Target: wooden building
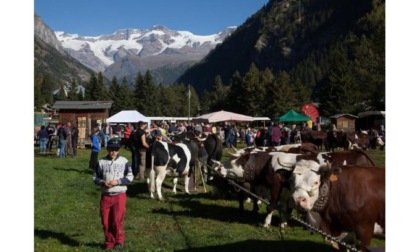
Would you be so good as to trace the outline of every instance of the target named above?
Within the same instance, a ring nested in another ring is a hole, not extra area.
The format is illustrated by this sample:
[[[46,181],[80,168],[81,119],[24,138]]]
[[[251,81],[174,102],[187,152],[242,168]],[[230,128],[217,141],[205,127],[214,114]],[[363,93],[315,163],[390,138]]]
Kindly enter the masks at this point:
[[[355,128],[356,123],[355,121],[359,117],[351,114],[338,114],[333,116],[330,117],[331,121],[331,124],[335,124],[337,128],[337,130],[342,130],[346,132],[351,132],[355,131],[356,127]]]
[[[112,101],[58,101],[53,104],[52,109],[54,110],[54,114],[58,116],[58,121],[64,123],[69,122],[78,124],[79,134],[79,145],[84,145],[85,140],[89,138],[89,134],[93,127],[100,125],[104,122],[109,118],[109,111],[112,105]]]

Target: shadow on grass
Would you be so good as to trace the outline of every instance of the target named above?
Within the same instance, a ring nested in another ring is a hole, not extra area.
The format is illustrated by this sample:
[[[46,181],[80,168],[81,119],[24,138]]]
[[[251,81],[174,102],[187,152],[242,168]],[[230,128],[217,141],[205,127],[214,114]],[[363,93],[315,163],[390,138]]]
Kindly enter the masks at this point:
[[[53,238],[58,240],[61,244],[66,245],[73,247],[86,246],[96,248],[102,248],[103,244],[103,243],[96,242],[82,243],[76,240],[69,237],[63,233],[61,232],[57,232],[46,230],[35,229],[34,233],[36,237],[43,239]]]
[[[69,237],[63,233],[61,232],[57,232],[46,230],[35,229],[35,233],[34,231],[35,236],[40,238],[43,239],[53,238],[58,240],[63,244],[75,247],[81,245],[80,242]]]
[[[83,174],[93,174],[93,171],[92,170],[88,168],[86,169],[81,169],[83,170],[76,168],[58,168],[56,167],[52,169],[59,171],[60,171],[77,172]]]
[[[187,252],[220,251],[226,251],[231,252],[236,251],[247,252],[262,251],[267,252],[274,251],[278,252],[289,251],[302,251],[321,252],[338,251],[327,244],[323,244],[307,241],[297,241],[293,240],[283,241],[273,241],[251,240],[244,241],[221,245],[204,247],[184,249],[180,250],[173,250],[179,252]]]
[[[213,199],[210,193],[199,193],[189,195],[183,194],[167,197],[165,201],[171,204],[175,204],[188,209],[179,211],[175,210],[169,210],[166,208],[160,208],[153,210],[154,213],[170,215],[183,216],[197,218],[202,218],[211,219],[224,222],[234,222],[255,225],[261,225],[266,215],[258,213],[256,214],[251,211],[245,210],[244,212],[240,212],[238,207],[227,206],[223,206],[217,203],[215,198],[214,204],[208,204],[200,202],[200,199]],[[265,204],[259,207],[265,209]]]
[[[127,192],[126,190],[127,197],[134,198],[149,198],[147,186],[147,184],[144,180],[144,182],[138,182],[138,180],[134,180],[132,183],[127,186]]]

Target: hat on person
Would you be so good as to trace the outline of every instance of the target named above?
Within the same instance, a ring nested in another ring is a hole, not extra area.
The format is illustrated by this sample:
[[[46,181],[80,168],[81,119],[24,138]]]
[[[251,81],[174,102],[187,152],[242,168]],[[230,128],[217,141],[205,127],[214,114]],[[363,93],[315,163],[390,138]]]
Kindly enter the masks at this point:
[[[107,148],[120,148],[120,141],[118,139],[112,138],[114,139],[110,139],[107,143]]]
[[[159,130],[157,130],[156,135],[157,136],[162,136],[162,132]]]

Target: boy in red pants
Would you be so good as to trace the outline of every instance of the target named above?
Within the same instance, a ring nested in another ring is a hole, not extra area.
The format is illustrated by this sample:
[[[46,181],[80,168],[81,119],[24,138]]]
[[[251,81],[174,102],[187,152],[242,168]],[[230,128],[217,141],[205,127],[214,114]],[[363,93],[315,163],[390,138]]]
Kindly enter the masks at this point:
[[[123,221],[126,208],[126,193],[127,187],[126,185],[131,183],[133,179],[132,169],[126,158],[119,156],[120,142],[116,139],[112,139],[108,141],[107,146],[108,155],[105,157],[99,160],[95,167],[95,172],[94,183],[101,186],[101,195],[100,208],[101,220],[105,237],[105,249],[123,249],[125,237],[123,226]]]

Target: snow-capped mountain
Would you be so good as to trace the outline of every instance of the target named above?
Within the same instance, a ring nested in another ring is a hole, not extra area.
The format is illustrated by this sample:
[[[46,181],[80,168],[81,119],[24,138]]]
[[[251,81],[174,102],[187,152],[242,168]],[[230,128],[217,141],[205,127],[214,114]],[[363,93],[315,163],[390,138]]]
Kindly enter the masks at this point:
[[[216,45],[220,43],[236,29],[236,27],[229,27],[220,33],[204,36],[196,35],[187,31],[175,31],[162,26],[155,26],[148,30],[144,29],[121,29],[110,35],[103,35],[95,37],[80,36],[76,34],[70,34],[59,31],[55,32],[56,38],[60,41],[63,48],[72,56],[86,66],[98,72],[100,71],[109,79],[115,76],[118,80],[125,76],[130,78],[136,75],[139,71],[144,72],[148,69],[152,71],[159,82],[170,83],[176,79],[170,80],[171,78],[163,76],[159,76],[159,69],[166,73],[180,68],[184,70],[194,63],[199,61],[211,51]]]

